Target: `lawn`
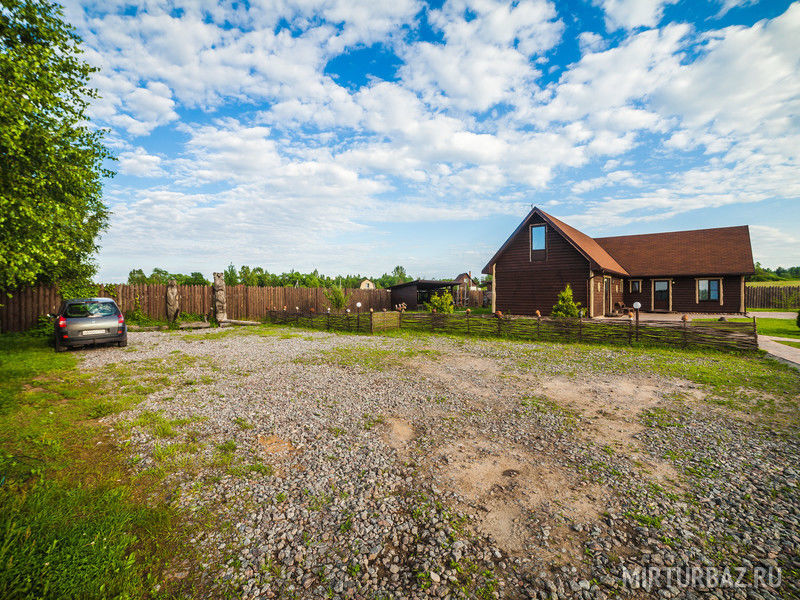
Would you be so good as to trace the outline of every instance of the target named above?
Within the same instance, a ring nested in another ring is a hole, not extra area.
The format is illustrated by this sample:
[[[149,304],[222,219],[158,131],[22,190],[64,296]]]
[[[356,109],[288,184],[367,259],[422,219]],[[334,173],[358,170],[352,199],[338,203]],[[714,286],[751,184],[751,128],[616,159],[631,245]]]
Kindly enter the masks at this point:
[[[800,328],[797,327],[795,320],[789,319],[767,318],[760,318],[756,320],[758,334],[763,335],[779,337],[787,337],[800,339]],[[728,321],[735,322],[752,322],[752,320],[747,318],[733,318]],[[716,319],[694,319],[694,321],[716,321]]]
[[[770,281],[748,282],[746,284],[747,286],[754,287],[779,286],[779,287],[792,286],[800,286],[800,280],[781,280],[779,281]]]
[[[399,331],[384,336],[341,335],[266,325],[191,333],[132,334],[130,347],[55,354],[42,336],[13,334],[0,335],[0,598],[173,598],[222,597],[225,588],[206,588],[226,567],[205,556],[195,556],[191,544],[208,532],[225,530],[224,510],[211,503],[217,488],[238,480],[243,489],[280,490],[271,511],[290,504],[301,508],[311,492],[284,495],[283,482],[305,477],[303,470],[273,471],[271,464],[255,462],[247,447],[278,442],[269,417],[278,407],[304,431],[309,418],[319,422],[314,441],[303,450],[303,462],[320,469],[303,486],[339,472],[356,459],[370,461],[336,484],[346,491],[337,501],[351,503],[352,483],[369,471],[374,478],[394,466],[381,456],[383,435],[400,400],[407,408],[425,406],[413,390],[452,389],[453,367],[458,364],[465,382],[491,362],[494,380],[514,389],[498,393],[509,403],[536,381],[568,379],[574,384],[601,376],[616,378],[609,389],[642,376],[669,382],[692,381],[704,390],[703,401],[745,412],[749,419],[796,427],[800,379],[795,371],[760,354],[485,339]],[[426,399],[437,409],[417,416],[425,424],[413,433],[446,431],[450,417],[465,426],[480,414],[512,429],[520,425],[503,411],[503,403],[465,405],[462,389]],[[245,370],[227,367],[224,377],[216,377],[216,356],[239,352],[258,358],[247,365],[270,376],[286,371],[286,383],[271,390],[277,402],[253,402]],[[197,485],[192,518],[175,504],[181,492],[165,484],[167,474],[181,472]],[[134,408],[147,398],[147,409],[113,426],[122,438],[114,438],[101,418]],[[202,415],[183,412],[189,402],[218,401],[226,410],[211,410]],[[182,457],[205,446],[213,462],[192,467]],[[524,409],[552,420],[550,407],[529,399]],[[293,576],[265,562],[262,581]],[[359,521],[337,530],[337,537],[367,531]],[[303,538],[303,552],[322,552],[323,547]],[[104,366],[92,369],[79,366],[82,355]],[[355,562],[337,558],[357,581]],[[420,385],[434,371],[438,385]],[[210,563],[206,579],[200,580],[202,561]],[[346,522],[368,512],[359,505]],[[349,538],[338,551],[346,552],[357,540]],[[265,531],[282,526],[278,522],[264,521]],[[151,467],[137,463],[149,452]],[[145,446],[142,431],[157,442]],[[380,452],[361,452],[367,442]],[[329,513],[339,518],[340,506],[331,506]],[[230,565],[241,562],[234,549]],[[202,385],[208,386],[202,395],[192,390]],[[302,591],[287,597],[311,597]],[[164,343],[174,346],[165,356]],[[356,488],[372,492],[371,484]]]
[[[780,343],[784,345],[796,348],[800,348],[800,342],[778,341],[780,342],[777,343]]]
[[[124,454],[108,443],[108,430],[97,419],[133,405],[163,385],[177,368],[174,364],[154,366],[144,375],[122,368],[109,369],[100,374],[79,371],[75,353],[55,354],[44,337],[22,334],[0,334],[0,598],[128,598],[177,597],[181,586],[193,586],[189,580],[165,586],[161,576],[172,558],[189,556],[187,539],[192,529],[164,497],[155,479],[131,476]]]

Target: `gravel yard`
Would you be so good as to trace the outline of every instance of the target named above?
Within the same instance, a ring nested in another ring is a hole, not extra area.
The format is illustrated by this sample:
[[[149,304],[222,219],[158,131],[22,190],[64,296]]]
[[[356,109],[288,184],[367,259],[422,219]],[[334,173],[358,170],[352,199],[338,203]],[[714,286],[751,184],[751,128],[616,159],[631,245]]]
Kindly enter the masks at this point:
[[[176,332],[131,333],[129,348],[85,353],[84,366],[105,369],[126,366],[139,375],[157,372],[161,364],[180,364],[167,385],[127,412],[104,418],[121,444],[127,444],[136,470],[158,473],[174,492],[174,501],[201,520],[217,523],[196,537],[207,582],[218,595],[248,598],[612,598],[799,598],[800,500],[797,487],[800,458],[796,405],[800,376],[769,365],[779,375],[720,396],[718,383],[705,381],[697,362],[719,363],[718,355],[670,354],[672,372],[654,371],[640,353],[625,349],[420,336],[373,337],[262,327],[189,334]],[[726,568],[745,588],[704,580],[688,586],[680,579],[633,591],[623,577],[639,567]],[[781,582],[752,579],[781,569]],[[179,578],[197,565],[176,565],[173,576]]]

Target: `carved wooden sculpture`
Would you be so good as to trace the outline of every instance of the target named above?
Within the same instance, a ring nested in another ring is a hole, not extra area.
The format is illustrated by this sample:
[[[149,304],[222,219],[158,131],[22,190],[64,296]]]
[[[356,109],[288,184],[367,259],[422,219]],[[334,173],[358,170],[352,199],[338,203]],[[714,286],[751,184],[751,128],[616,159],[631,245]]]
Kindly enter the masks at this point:
[[[226,288],[223,273],[213,273],[213,305],[215,318],[219,322],[227,321],[226,302]]]

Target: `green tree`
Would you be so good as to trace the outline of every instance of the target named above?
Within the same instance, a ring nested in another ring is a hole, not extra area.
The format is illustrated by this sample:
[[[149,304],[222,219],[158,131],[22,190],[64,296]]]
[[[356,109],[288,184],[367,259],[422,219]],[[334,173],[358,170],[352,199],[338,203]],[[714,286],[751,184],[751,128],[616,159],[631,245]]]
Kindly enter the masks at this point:
[[[234,286],[239,284],[239,277],[236,269],[234,265],[230,264],[223,273],[224,279],[226,286]]]
[[[575,303],[573,299],[573,293],[570,285],[567,284],[566,288],[559,293],[557,303],[552,307],[551,316],[555,318],[575,318],[579,317],[579,309],[580,303]]]
[[[144,284],[148,284],[148,277],[141,268],[137,269],[134,269],[129,272],[128,279],[128,285]]]
[[[431,295],[430,300],[425,306],[431,312],[434,310],[440,313],[454,313],[453,294],[447,290],[442,290],[441,292]]]
[[[346,294],[341,286],[334,286],[324,290],[324,294],[332,309],[342,310],[346,307],[352,294]]]
[[[53,282],[87,280],[96,272],[91,258],[97,249],[97,236],[107,226],[108,212],[102,200],[102,178],[113,176],[113,172],[104,167],[104,160],[112,158],[103,141],[103,132],[89,125],[86,110],[98,93],[88,85],[91,74],[97,70],[81,59],[80,39],[71,26],[64,21],[62,7],[45,0],[2,0],[0,7],[0,152],[0,289],[10,290],[20,285],[37,281]]]

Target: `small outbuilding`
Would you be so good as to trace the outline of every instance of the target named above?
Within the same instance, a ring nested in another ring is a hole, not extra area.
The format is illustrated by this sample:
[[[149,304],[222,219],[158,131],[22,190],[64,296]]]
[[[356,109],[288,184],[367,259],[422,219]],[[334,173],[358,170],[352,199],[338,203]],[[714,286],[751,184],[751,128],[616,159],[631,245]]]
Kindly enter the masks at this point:
[[[391,303],[394,308],[400,304],[405,303],[407,310],[416,310],[421,306],[430,301],[431,296],[443,290],[453,292],[455,288],[460,285],[460,281],[446,280],[442,281],[436,280],[423,280],[419,279],[414,281],[398,284],[390,287],[391,295]]]
[[[360,284],[360,289],[376,289],[375,283],[368,279],[364,279]]]

